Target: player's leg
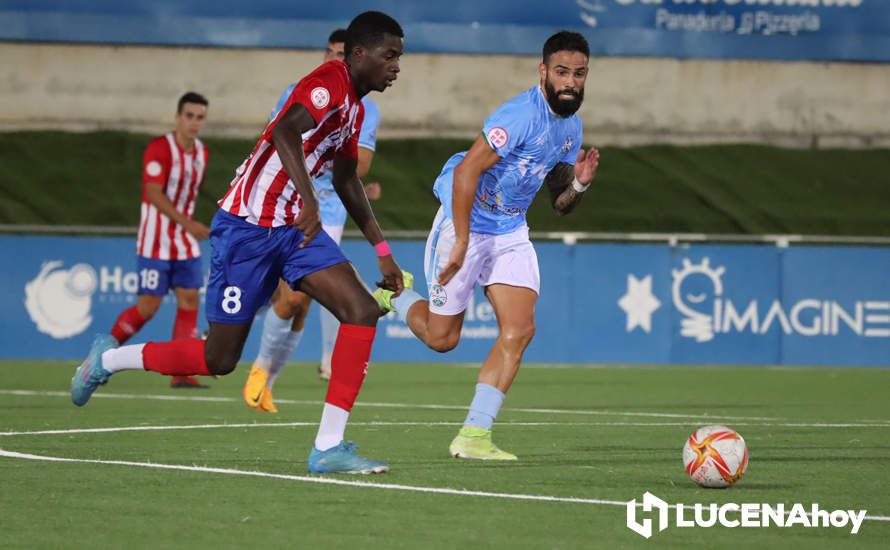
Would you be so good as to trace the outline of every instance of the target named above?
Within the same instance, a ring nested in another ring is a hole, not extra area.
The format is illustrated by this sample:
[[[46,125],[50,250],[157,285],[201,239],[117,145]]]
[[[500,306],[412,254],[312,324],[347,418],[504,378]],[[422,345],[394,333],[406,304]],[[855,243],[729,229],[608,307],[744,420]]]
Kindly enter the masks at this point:
[[[323,380],[329,380],[331,375],[331,363],[333,351],[339,327],[339,322],[333,314],[324,307],[319,307],[319,316],[321,332],[321,355],[320,364],[318,369],[319,377]],[[331,237],[333,241],[339,245],[341,241],[344,228],[344,224],[340,223],[335,225],[323,224],[323,230]]]
[[[292,290],[286,282],[281,280],[272,300],[272,304],[264,318],[260,349],[249,374],[243,390],[243,394],[246,404],[259,412],[277,412],[272,395],[272,389],[275,380],[283,367],[298,345],[302,337],[304,321],[311,303],[311,298],[304,293]]]
[[[355,446],[343,439],[348,418],[366,375],[379,312],[378,306],[359,279],[350,263],[342,263],[304,277],[299,286],[334,314],[341,322],[332,357],[332,371],[319,428],[309,460],[309,471],[313,473],[382,473],[388,471],[388,464],[363,458],[355,454]]]
[[[331,365],[334,347],[339,327],[339,322],[333,314],[325,308],[319,306],[319,316],[321,332],[321,340],[322,352],[318,371],[319,377],[323,380],[329,380],[331,375]]]
[[[99,336],[94,342],[87,358],[76,371],[71,383],[72,401],[79,406],[85,405],[99,385],[105,384],[111,375],[122,370],[145,370],[167,375],[224,375],[234,370],[243,349],[254,315],[260,306],[268,301],[277,283],[280,272],[280,253],[284,241],[280,231],[277,235],[267,229],[249,224],[235,216],[219,211],[213,221],[211,231],[211,245],[213,249],[210,278],[206,294],[207,313],[210,329],[207,340],[184,339],[116,348],[116,341],[110,336]]]
[[[447,262],[454,244],[454,234],[453,223],[445,217],[444,210],[440,208],[427,241],[425,253],[425,271],[430,299],[425,301],[414,289],[407,288],[397,297],[393,297],[391,292],[379,288],[374,294],[381,308],[396,311],[418,338],[433,350],[444,353],[455,348],[459,341],[465,310],[472,296],[474,288],[486,260],[488,237],[472,234],[464,265],[460,271],[444,286],[438,284],[439,273]]]
[[[343,440],[348,417],[365,377],[380,311],[376,303],[340,249],[325,232],[321,232],[304,248],[295,245],[284,267],[283,276],[294,288],[299,288],[333,313],[341,323],[332,358],[332,374],[315,443],[309,457],[309,471],[315,473],[380,473],[388,470],[388,465],[358,456],[354,445]]]
[[[123,344],[141,329],[147,322],[151,320],[159,308],[163,298],[167,293],[170,287],[170,261],[145,258],[138,256],[137,261],[139,287],[137,291],[137,304],[123,311],[116,320],[110,332],[119,344]]]
[[[171,271],[171,285],[174,289],[177,307],[172,336],[172,340],[198,337],[197,320],[200,301],[199,289],[203,284],[203,272],[200,258],[173,261]],[[208,387],[193,376],[173,376],[169,385],[174,388],[204,388]]]
[[[512,384],[520,365],[523,354],[534,334],[534,310],[539,290],[539,273],[536,255],[524,229],[512,234],[495,236],[491,260],[481,275],[482,284],[486,287],[486,295],[493,307],[499,326],[499,334],[480,371],[473,399],[463,427],[450,446],[450,453],[455,457],[493,460],[515,460],[516,456],[498,449],[491,441],[491,430],[507,391]]]

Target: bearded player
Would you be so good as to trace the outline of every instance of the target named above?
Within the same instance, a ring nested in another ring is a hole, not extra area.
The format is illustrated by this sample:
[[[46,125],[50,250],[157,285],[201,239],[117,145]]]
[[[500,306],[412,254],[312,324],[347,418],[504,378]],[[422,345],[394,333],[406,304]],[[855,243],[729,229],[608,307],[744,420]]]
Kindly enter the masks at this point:
[[[452,457],[487,460],[516,460],[516,456],[493,445],[491,428],[520,366],[521,358],[535,332],[534,311],[539,292],[539,266],[526,221],[526,211],[546,179],[558,214],[567,214],[577,205],[595,175],[599,160],[598,150],[581,151],[582,134],[581,121],[575,113],[581,105],[588,69],[589,47],[582,35],[564,30],[547,39],[539,69],[540,83],[503,104],[484,123],[482,132],[469,150],[450,157],[433,187],[441,204],[426,245],[425,269],[429,295],[428,302],[408,288],[398,297],[382,287],[374,293],[382,309],[396,311],[416,336],[434,350],[446,353],[459,343],[465,310],[477,285],[482,287],[496,314],[500,332],[480,371],[475,391],[464,425],[449,447]]]

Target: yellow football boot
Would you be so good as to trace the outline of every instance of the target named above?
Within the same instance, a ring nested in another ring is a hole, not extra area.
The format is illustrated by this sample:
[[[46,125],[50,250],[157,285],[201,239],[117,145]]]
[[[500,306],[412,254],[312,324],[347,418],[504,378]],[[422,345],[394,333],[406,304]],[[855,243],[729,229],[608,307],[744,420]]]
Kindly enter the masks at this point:
[[[491,430],[474,427],[463,427],[452,442],[449,448],[449,452],[452,457],[459,458],[481,460],[493,460],[510,461],[517,460],[516,455],[507,452],[500,449],[494,445],[491,439]]]
[[[259,410],[264,393],[266,393],[266,383],[268,379],[268,372],[254,364],[251,369],[245,385],[243,389],[243,394],[246,404],[250,407]],[[271,405],[271,394],[269,401]]]
[[[274,405],[272,392],[272,388],[265,388],[262,394],[259,404],[255,409],[259,412],[277,413],[278,411],[277,407]]]

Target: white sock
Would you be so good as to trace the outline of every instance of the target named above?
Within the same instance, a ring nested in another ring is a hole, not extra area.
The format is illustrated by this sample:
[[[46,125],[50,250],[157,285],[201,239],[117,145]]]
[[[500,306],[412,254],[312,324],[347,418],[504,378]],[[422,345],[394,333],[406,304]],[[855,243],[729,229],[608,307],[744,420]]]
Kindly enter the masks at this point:
[[[110,373],[114,373],[124,370],[144,370],[143,359],[142,352],[145,344],[139,344],[135,345],[131,345],[105,351],[102,355],[102,368]]]
[[[333,405],[325,403],[321,420],[315,442],[315,448],[322,452],[338,445],[343,439],[344,434],[349,415],[348,411]]]
[[[321,369],[322,371],[330,374],[332,366],[332,353],[326,351],[322,353],[321,362]]]

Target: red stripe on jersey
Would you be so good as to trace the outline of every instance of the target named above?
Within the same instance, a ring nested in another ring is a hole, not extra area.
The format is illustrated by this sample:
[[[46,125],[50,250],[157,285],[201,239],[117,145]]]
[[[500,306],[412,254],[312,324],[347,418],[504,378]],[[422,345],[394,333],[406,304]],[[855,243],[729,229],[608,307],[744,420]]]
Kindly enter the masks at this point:
[[[184,214],[191,219],[194,211],[195,199],[199,188],[203,178],[197,165],[193,163],[192,181],[188,188],[188,194],[186,198]],[[184,227],[180,226],[181,236],[187,247],[187,258],[190,259],[200,253],[196,249],[195,243],[192,239],[190,234],[186,231]],[[199,151],[198,154],[200,154],[204,151]]]
[[[282,195],[282,193],[289,180],[289,176],[284,168],[281,168],[275,176],[270,185],[264,197],[261,213],[259,220],[259,225],[264,226],[271,226],[276,216],[276,208]]]
[[[159,210],[155,208],[155,236],[151,252],[151,258],[158,258],[160,252],[161,218],[161,214]]]
[[[170,242],[169,249],[169,259],[174,260],[179,258],[179,248],[176,243],[176,235],[180,226],[172,220],[169,220],[167,228],[167,236]],[[178,210],[180,195],[186,184],[185,180],[184,160],[179,179],[174,182],[174,186],[172,190],[173,194],[172,203]]]
[[[137,238],[137,255],[141,254],[141,252],[144,248],[145,244],[146,232],[146,217],[147,205],[144,201],[140,208],[140,223]]]

